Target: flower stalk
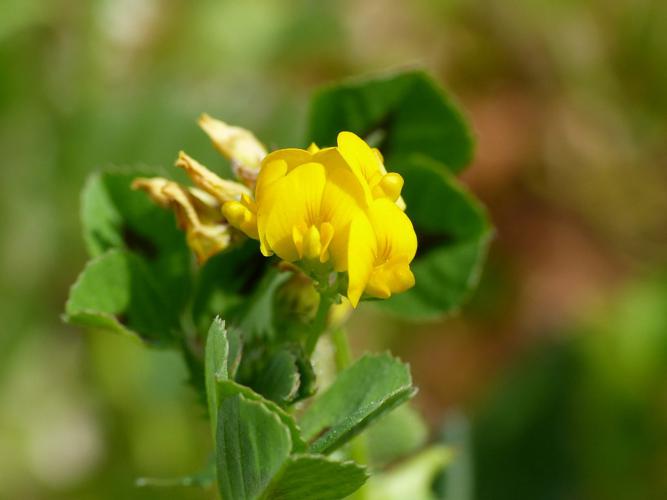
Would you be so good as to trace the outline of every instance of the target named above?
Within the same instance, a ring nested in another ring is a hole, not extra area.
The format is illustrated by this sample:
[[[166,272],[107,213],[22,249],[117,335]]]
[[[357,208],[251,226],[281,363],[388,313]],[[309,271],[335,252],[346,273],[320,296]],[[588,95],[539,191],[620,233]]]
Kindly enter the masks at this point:
[[[327,331],[328,325],[328,319],[331,308],[337,301],[338,297],[338,292],[332,286],[323,290],[320,294],[320,299],[316,313],[307,331],[304,349],[306,356],[311,357],[317,345],[319,338]]]

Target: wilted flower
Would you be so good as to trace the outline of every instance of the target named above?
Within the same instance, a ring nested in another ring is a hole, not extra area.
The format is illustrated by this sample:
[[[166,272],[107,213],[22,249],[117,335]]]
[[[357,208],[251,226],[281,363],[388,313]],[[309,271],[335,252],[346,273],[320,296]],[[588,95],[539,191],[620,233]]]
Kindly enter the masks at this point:
[[[249,131],[240,127],[231,126],[206,114],[201,114],[198,123],[210,138],[218,151],[224,156],[230,159],[232,168],[237,178],[248,186],[254,186],[260,167],[261,163],[267,152],[263,144]]]
[[[214,255],[226,249],[236,239],[243,237],[242,233],[228,224],[221,210],[224,203],[234,200],[250,200],[251,190],[254,185],[262,158],[265,154],[263,147],[250,132],[238,127],[232,127],[207,115],[202,115],[200,125],[208,133],[217,149],[231,160],[242,183],[223,179],[183,152],[179,153],[176,166],[184,170],[196,187],[183,186],[173,181],[159,177],[135,179],[131,187],[147,192],[153,201],[164,208],[170,208],[175,212],[178,224],[185,231],[188,245],[193,251],[201,264]],[[244,232],[252,234],[252,228],[243,224]]]
[[[175,212],[178,224],[185,232],[188,244],[193,250],[199,261],[203,262],[215,254],[228,247],[231,239],[229,227],[225,222],[220,211],[220,203],[217,199],[206,192],[193,187],[184,187],[172,181],[161,178],[138,178],[133,182],[132,187],[147,192],[153,201],[165,208],[172,208]]]

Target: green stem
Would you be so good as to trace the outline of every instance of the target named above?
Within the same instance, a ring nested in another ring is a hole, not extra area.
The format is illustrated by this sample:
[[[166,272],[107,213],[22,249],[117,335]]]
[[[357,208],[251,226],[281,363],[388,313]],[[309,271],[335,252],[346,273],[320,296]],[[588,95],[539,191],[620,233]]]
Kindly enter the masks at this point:
[[[337,371],[339,372],[347,368],[351,363],[351,351],[346,332],[343,327],[341,327],[334,330],[331,335],[335,350],[335,362]]]
[[[336,292],[326,291],[321,294],[317,312],[308,330],[304,350],[305,348],[305,353],[308,357],[312,356],[320,336],[327,330],[327,324],[328,314],[331,307],[334,303],[336,298]]]
[[[335,362],[337,371],[340,372],[350,366],[352,360],[351,351],[346,331],[342,326],[334,330],[331,335],[331,338],[335,348]],[[368,460],[368,455],[366,437],[362,434],[353,439],[350,444],[350,458],[357,463],[361,465],[367,464]],[[365,485],[350,496],[350,500],[366,500],[368,497],[368,491]]]

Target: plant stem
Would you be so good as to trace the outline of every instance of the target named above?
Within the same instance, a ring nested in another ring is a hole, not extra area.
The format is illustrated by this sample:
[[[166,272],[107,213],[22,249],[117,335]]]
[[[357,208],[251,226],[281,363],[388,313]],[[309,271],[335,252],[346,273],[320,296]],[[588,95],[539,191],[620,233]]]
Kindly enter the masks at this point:
[[[331,337],[335,348],[335,363],[337,371],[339,372],[347,368],[351,363],[351,352],[346,332],[342,326],[332,331]]]
[[[308,330],[304,349],[305,353],[308,357],[312,356],[320,336],[324,333],[327,328],[327,322],[329,310],[334,303],[336,298],[336,292],[330,291],[325,291],[320,296],[320,300],[316,314]]]
[[[346,331],[343,327],[335,329],[331,334],[331,338],[335,348],[335,362],[337,371],[340,372],[346,369],[352,363],[351,351]],[[362,434],[353,439],[350,444],[350,458],[357,463],[361,465],[367,464],[368,460],[366,437]],[[368,496],[368,490],[366,486],[363,486],[350,497],[351,500],[366,500]]]

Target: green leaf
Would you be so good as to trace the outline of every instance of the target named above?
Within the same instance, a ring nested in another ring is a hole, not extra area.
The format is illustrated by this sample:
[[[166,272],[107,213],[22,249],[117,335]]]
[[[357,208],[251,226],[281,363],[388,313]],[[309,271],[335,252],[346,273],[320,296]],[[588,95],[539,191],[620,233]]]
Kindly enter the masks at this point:
[[[267,398],[281,405],[283,405],[293,400],[300,386],[300,376],[296,362],[296,356],[286,348],[272,354],[261,367],[261,371],[251,385],[255,391]]]
[[[287,281],[292,273],[290,272],[281,272],[276,269],[272,269],[264,275],[261,281],[257,286],[252,296],[247,299],[247,304],[239,314],[238,327],[247,341],[258,339],[267,339],[274,338],[276,333],[274,326],[275,294],[279,287]]]
[[[205,355],[205,376],[206,388],[209,416],[211,422],[213,437],[217,428],[217,418],[219,402],[218,397],[217,382],[228,379],[228,368],[227,364],[229,352],[229,346],[224,322],[218,316],[214,320],[209,329],[206,342]]]
[[[369,476],[364,468],[352,462],[338,462],[323,456],[311,455],[294,455],[289,458],[282,468],[279,474],[275,477],[262,497],[263,500],[336,500],[346,497],[361,487]]]
[[[182,232],[178,230],[173,214],[154,205],[143,192],[132,191],[130,184],[134,178],[148,172],[126,170],[128,171],[99,172],[90,176],[82,193],[81,216],[86,246],[94,259],[81,275],[79,281],[87,283],[85,291],[79,293],[76,299],[68,301],[66,317],[78,324],[124,332],[133,332],[146,339],[164,341],[180,330],[179,315],[185,304],[190,288],[191,257]],[[117,277],[109,276],[108,266],[126,269]],[[149,305],[147,297],[159,296]],[[112,249],[116,253],[111,257],[104,258]],[[162,311],[157,315],[153,310],[159,307]],[[120,260],[127,261],[119,265]]]
[[[258,498],[289,456],[292,445],[289,429],[283,424],[277,415],[260,402],[247,399],[239,393],[225,397],[220,403],[218,412],[216,436],[216,454],[218,485],[222,498],[227,499],[241,500]]]
[[[142,259],[130,252],[121,250],[110,250],[89,262],[70,289],[69,297],[65,307],[65,320],[70,323],[85,327],[102,329],[133,336],[137,335],[149,341],[166,343],[173,338],[173,331],[178,320],[168,306],[168,301],[158,283]]]
[[[284,407],[311,396],[314,392],[316,377],[311,363],[299,345],[288,342],[269,349],[262,343],[253,347],[247,347],[247,355],[238,372],[236,380],[240,383],[249,387],[266,398],[271,400]]]
[[[230,379],[230,355],[237,349],[233,346],[238,343],[233,340],[236,336],[225,328],[225,323],[219,317],[212,322],[208,333],[205,351],[205,372],[207,400],[213,428],[217,429],[217,409],[224,398],[241,395],[248,400],[258,402],[264,405],[279,418],[282,423],[289,430],[294,451],[303,451],[306,447],[298,427],[292,416],[288,414],[273,402],[266,399],[248,387],[239,384]]]
[[[178,229],[172,213],[155,205],[144,192],[131,190],[131,183],[137,177],[158,175],[155,170],[143,169],[118,169],[109,171],[95,172],[89,176],[82,192],[81,201],[81,215],[84,239],[91,256],[97,256],[111,248],[125,248],[133,250],[138,254],[153,257],[169,249],[186,249],[184,234]]]
[[[341,373],[333,383],[304,413],[300,422],[303,437],[308,441],[312,452],[328,454],[345,443],[360,432],[375,419],[411,398],[417,390],[413,387],[408,365],[386,354],[382,355],[366,355]]]
[[[264,398],[248,387],[242,385],[230,380],[218,380],[217,385],[218,401],[222,401],[226,397],[234,396],[238,394],[242,395],[248,400],[260,402],[276,415],[288,429],[290,433],[293,448],[292,452],[300,452],[305,451],[307,446],[301,435],[300,429],[293,417],[273,402]]]
[[[414,289],[378,303],[387,310],[412,319],[435,318],[458,308],[477,284],[491,235],[491,228],[479,203],[462,188],[453,175],[461,171],[472,159],[473,142],[464,119],[458,109],[429,77],[418,70],[376,78],[352,81],[324,89],[313,97],[310,121],[310,139],[322,146],[335,144],[337,133],[345,129],[354,132],[382,150],[387,169],[401,174],[405,181],[403,196],[407,204],[407,214],[414,223],[419,242],[418,255],[413,266],[416,282]]]
[[[423,154],[446,165],[452,172],[460,172],[472,159],[473,142],[469,130],[459,110],[432,79],[421,71],[412,71],[367,79],[349,81],[323,89],[314,96],[311,105],[309,128],[309,139],[322,146],[335,145],[337,133],[345,130],[354,132],[382,150],[388,170],[404,173],[403,160],[415,153]]]
[[[97,256],[113,247],[129,250],[144,260],[169,299],[171,305],[178,308],[182,305],[189,293],[191,262],[192,258],[186,244],[184,233],[178,229],[174,215],[169,211],[155,205],[144,192],[132,190],[131,183],[136,177],[155,175],[155,172],[129,169],[125,171],[109,171],[93,173],[89,178],[82,193],[81,211],[84,239],[92,256]]]
[[[220,315],[226,319],[229,326],[236,325],[236,320],[242,310],[246,307],[248,296],[252,294],[257,285],[258,277],[263,275],[269,261],[259,253],[258,242],[249,239],[214,256],[210,259],[198,270],[196,280],[197,284],[193,294],[192,316],[199,331],[206,331],[212,320],[216,315]]]
[[[454,176],[427,158],[415,155],[410,161],[410,168],[404,173],[405,183],[403,195],[407,205],[406,212],[412,221],[419,240],[418,252],[412,267],[415,278],[415,286],[406,292],[396,295],[385,301],[379,301],[378,305],[390,312],[412,319],[430,319],[455,310],[468,296],[478,282],[492,234],[492,229],[481,206],[461,185]]]

